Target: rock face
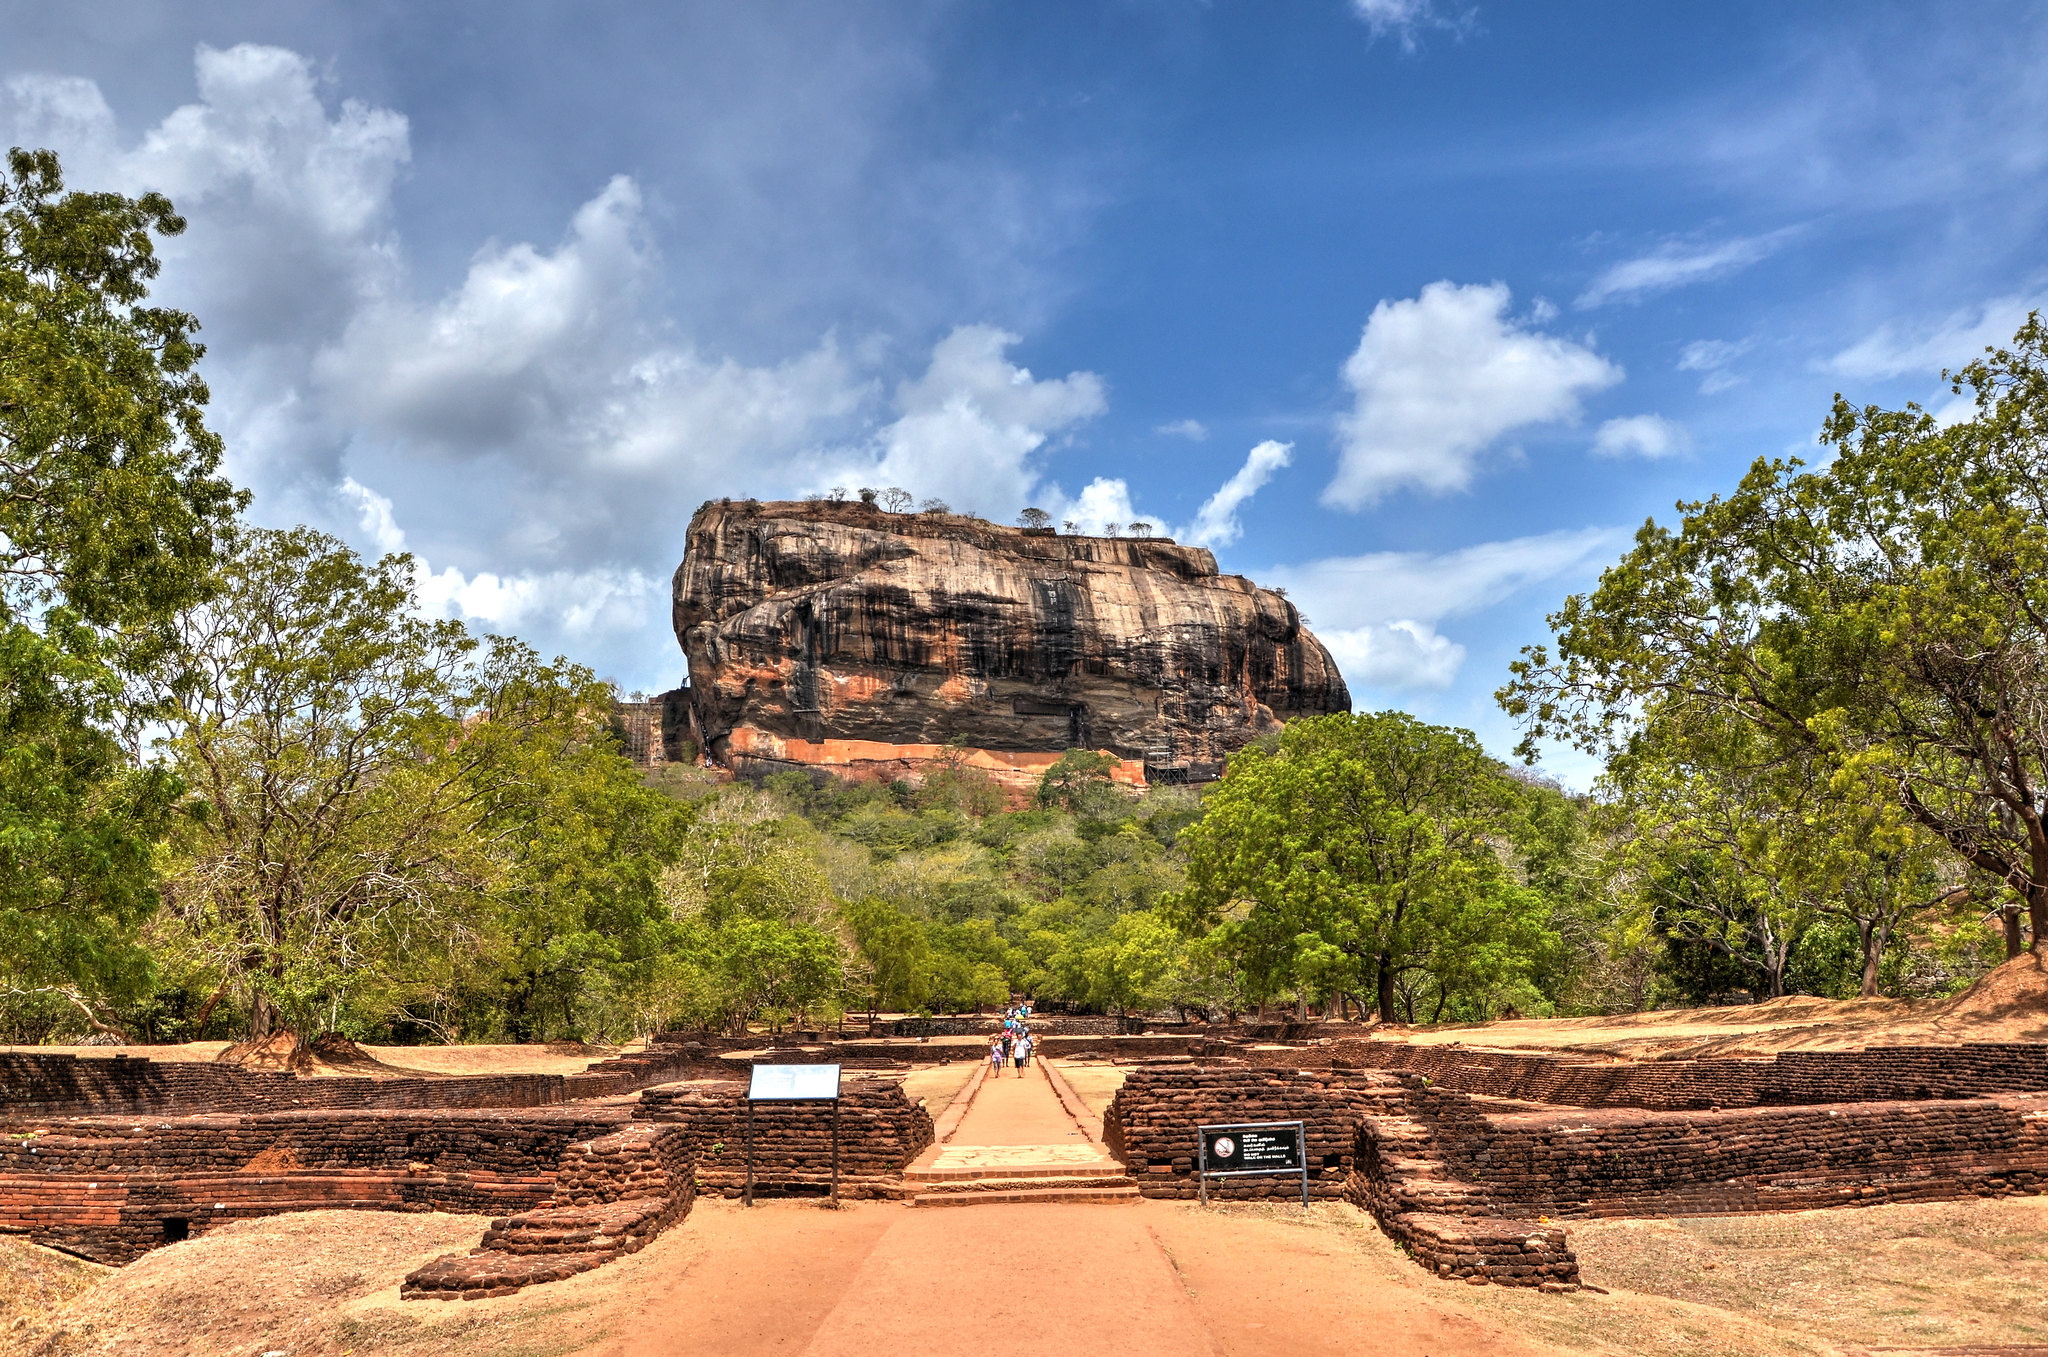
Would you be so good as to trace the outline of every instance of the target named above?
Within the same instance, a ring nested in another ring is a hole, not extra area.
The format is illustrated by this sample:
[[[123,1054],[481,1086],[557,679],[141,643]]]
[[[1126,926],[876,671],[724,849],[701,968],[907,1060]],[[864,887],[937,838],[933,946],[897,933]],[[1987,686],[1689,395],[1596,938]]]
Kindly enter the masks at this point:
[[[1349,693],[1331,657],[1286,599],[1239,576],[1220,575],[1211,552],[1165,540],[1062,536],[947,514],[890,514],[860,503],[714,501],[694,515],[673,590],[675,631],[689,662],[688,714],[699,747],[721,765],[826,765],[856,775],[892,775],[937,755],[949,741],[1007,783],[1030,779],[1070,746],[1106,750],[1126,761],[1125,780],[1198,780],[1216,776],[1227,754],[1289,718],[1350,710]]]

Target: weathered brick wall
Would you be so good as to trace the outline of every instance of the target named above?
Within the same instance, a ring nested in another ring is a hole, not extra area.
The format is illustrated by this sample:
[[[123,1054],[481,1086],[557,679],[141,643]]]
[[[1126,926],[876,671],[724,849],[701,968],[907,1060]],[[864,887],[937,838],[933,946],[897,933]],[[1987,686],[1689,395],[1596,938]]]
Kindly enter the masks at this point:
[[[400,1286],[402,1299],[460,1299],[511,1294],[525,1286],[572,1276],[637,1250],[687,1214],[694,1200],[695,1188],[688,1129],[682,1126],[639,1123],[565,1148],[548,1205],[494,1220],[476,1250],[443,1256],[409,1274]]]
[[[838,1116],[839,1162],[843,1195],[869,1196],[893,1185],[903,1168],[934,1139],[933,1122],[924,1108],[906,1097],[899,1082],[889,1079],[852,1079],[842,1082]],[[700,1187],[729,1196],[739,1195],[746,1180],[747,1111],[742,1086],[697,1084],[646,1090],[641,1096],[635,1120],[687,1125]],[[823,1102],[755,1103],[753,1111],[753,1157],[756,1192],[774,1195],[819,1191],[831,1181],[833,1106]]]
[[[2048,1179],[2048,1097],[2004,1094],[1998,1098],[1939,1102],[1898,1101],[1704,1112],[1608,1111],[1518,1111],[1459,1118],[1448,1134],[1439,1126],[1445,1161],[1459,1177],[1482,1187],[1500,1210],[1555,1216],[1651,1216],[1741,1213],[2043,1192]],[[1425,1104],[1472,1103],[1461,1095],[1431,1091],[1417,1096]]]
[[[689,1197],[695,1169],[687,1127],[643,1123],[628,1125],[610,1133],[568,1145],[558,1162],[552,1201],[558,1205],[588,1205],[657,1197]]]
[[[1572,1056],[1409,1044],[1397,1041],[1345,1040],[1287,1049],[1244,1049],[1238,1053],[1251,1064],[1290,1068],[1356,1067],[1415,1072],[1455,1090],[1557,1105],[1682,1110],[1972,1097],[1990,1094],[2048,1091],[2048,1045],[2029,1043],[1959,1043],[1951,1046],[1889,1047],[1859,1051],[1787,1052],[1768,1057],[1626,1062]]]
[[[1136,1177],[1145,1196],[1191,1198],[1199,1193],[1194,1171],[1198,1125],[1304,1120],[1313,1197],[1341,1198],[1355,1161],[1358,1123],[1368,1112],[1400,1105],[1401,1087],[1384,1077],[1366,1072],[1188,1068],[1132,1070],[1104,1114],[1104,1145]],[[1276,1176],[1211,1180],[1210,1194],[1234,1198],[1285,1196],[1299,1193],[1299,1179]]]
[[[1446,1178],[1436,1156],[1431,1126],[1409,1115],[1419,1084],[1372,1072],[1236,1068],[1135,1070],[1119,1090],[1104,1118],[1104,1144],[1138,1180],[1145,1196],[1186,1198],[1198,1195],[1194,1168],[1197,1127],[1204,1124],[1304,1120],[1313,1198],[1351,1200],[1373,1213],[1383,1230],[1423,1266],[1439,1276],[1483,1280],[1505,1285],[1576,1287],[1579,1272],[1563,1230],[1530,1220],[1505,1217],[1483,1188]],[[1299,1192],[1299,1179],[1277,1176],[1210,1180],[1212,1198],[1289,1197]]]
[[[294,1108],[437,1109],[527,1108],[557,1105],[565,1101],[621,1095],[716,1068],[717,1057],[700,1045],[656,1045],[646,1050],[611,1058],[575,1075],[505,1074],[416,1078],[312,1077],[187,1061],[156,1061],[132,1056],[80,1057],[67,1053],[0,1053],[0,1125],[23,1125],[44,1118],[124,1114],[189,1115],[213,1111],[253,1112]]]
[[[718,1065],[718,1056],[697,1044],[655,1044],[640,1052],[629,1053],[596,1063],[583,1072],[563,1077],[564,1095],[569,1100],[624,1095],[658,1084],[687,1078]]]
[[[564,1080],[560,1075],[513,1074],[424,1078],[299,1077],[286,1073],[248,1070],[202,1062],[160,1061],[124,1056],[82,1058],[66,1053],[0,1053],[0,1124],[19,1125],[43,1118],[107,1115],[185,1115],[214,1111],[251,1112],[292,1108],[525,1108],[560,1104],[564,1099]]]
[[[450,1111],[326,1110],[190,1117],[139,1124],[130,1118],[73,1120],[52,1131],[0,1138],[0,1232],[16,1233],[104,1262],[127,1262],[182,1231],[196,1235],[225,1220],[320,1208],[459,1211],[499,1214],[545,1203],[554,1191],[556,1167],[569,1143],[611,1133],[626,1123],[626,1108],[582,1110]]]

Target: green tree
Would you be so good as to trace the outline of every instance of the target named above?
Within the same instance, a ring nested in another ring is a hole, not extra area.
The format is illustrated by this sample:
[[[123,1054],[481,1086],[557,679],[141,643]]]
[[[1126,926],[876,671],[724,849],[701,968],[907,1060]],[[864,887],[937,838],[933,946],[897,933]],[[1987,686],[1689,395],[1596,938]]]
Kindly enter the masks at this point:
[[[668,1009],[689,1023],[738,1032],[760,1017],[777,1024],[791,1016],[827,1010],[837,1003],[845,980],[837,904],[818,862],[818,845],[804,821],[782,814],[774,799],[735,787],[705,804],[662,881],[662,895],[679,936],[659,969],[659,988]]]
[[[658,957],[675,933],[660,891],[661,873],[681,856],[696,810],[647,787],[622,751],[608,720],[614,693],[587,669],[558,660],[550,665],[517,641],[493,637],[463,696],[465,733],[458,750],[465,782],[474,793],[474,828],[496,865],[491,903],[498,961],[489,973],[487,1020],[501,1020],[514,1039],[529,1041],[625,1022],[645,1034],[663,1018],[650,996]]]
[[[1077,748],[1067,750],[1042,776],[1037,795],[1040,806],[1057,807],[1074,813],[1098,800],[1106,793],[1113,793],[1112,774],[1120,763],[1113,755]]]
[[[1905,812],[1964,865],[2013,893],[2006,919],[2008,952],[2022,948],[2021,909],[2036,950],[2048,932],[2048,675],[2040,661],[2048,642],[2048,336],[2034,315],[2013,340],[1953,377],[1976,397],[1975,418],[1944,427],[1921,409],[1856,408],[1838,397],[1821,436],[1835,460],[1815,471],[1796,460],[1759,460],[1731,497],[1684,505],[1676,532],[1649,524],[1591,594],[1573,597],[1550,619],[1556,646],[1529,649],[1499,699],[1525,727],[1525,749],[1554,736],[1606,755],[1622,751],[1650,719],[1680,723],[1746,722],[1774,760],[1812,759],[1827,772],[1886,786]]]
[[[475,940],[482,921],[476,904],[495,883],[494,862],[468,832],[481,804],[468,776],[485,746],[466,744],[457,711],[462,673],[475,644],[458,623],[426,621],[413,611],[410,560],[396,555],[368,565],[340,542],[308,529],[251,532],[226,567],[221,595],[183,614],[187,671],[173,688],[167,752],[196,794],[168,893],[171,907],[227,986],[248,987],[253,1038],[283,1027],[304,1043],[372,991],[401,995],[446,945]]]
[[[1186,968],[1185,941],[1170,921],[1151,911],[1124,914],[1117,918],[1101,941],[1085,950],[1082,961],[1087,983],[1086,1000],[1099,1008],[1122,1015],[1172,1004]]]
[[[155,906],[153,847],[169,828],[178,785],[165,769],[140,766],[132,754],[137,732],[155,712],[137,700],[136,683],[165,664],[173,649],[172,617],[209,590],[216,552],[243,500],[218,473],[220,441],[203,423],[206,387],[197,374],[196,321],[186,313],[143,305],[158,268],[152,236],[177,234],[185,226],[164,197],[66,193],[55,155],[16,148],[0,178],[0,750],[0,987],[59,992],[104,1028],[104,999],[137,992],[149,969],[134,932]]]
[[[1234,757],[1202,820],[1181,834],[1188,851],[1187,885],[1167,905],[1184,928],[1232,933],[1252,997],[1265,1000],[1312,976],[1326,992],[1371,990],[1382,1021],[1398,1021],[1398,979],[1425,931],[1495,888],[1505,872],[1499,831],[1514,811],[1514,787],[1469,733],[1429,725],[1401,713],[1316,717],[1289,724],[1273,753],[1251,746]]]

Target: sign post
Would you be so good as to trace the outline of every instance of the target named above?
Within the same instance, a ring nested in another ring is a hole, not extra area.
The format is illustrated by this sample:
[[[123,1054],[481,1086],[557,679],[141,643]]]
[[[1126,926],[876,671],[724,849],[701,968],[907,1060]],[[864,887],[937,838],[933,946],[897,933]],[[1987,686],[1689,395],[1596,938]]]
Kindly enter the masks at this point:
[[[1299,1121],[1198,1126],[1198,1189],[1202,1205],[1208,1203],[1207,1182],[1212,1177],[1236,1177],[1285,1174],[1300,1176],[1303,1208],[1309,1205],[1309,1181],[1305,1143],[1305,1122]]]
[[[759,1102],[828,1101],[832,1103],[832,1167],[831,1202],[837,1206],[839,1185],[839,1109],[841,1066],[837,1064],[809,1065],[756,1065],[751,1067],[749,1088],[746,1097],[746,1184],[742,1204],[752,1207],[754,1192],[754,1103]]]

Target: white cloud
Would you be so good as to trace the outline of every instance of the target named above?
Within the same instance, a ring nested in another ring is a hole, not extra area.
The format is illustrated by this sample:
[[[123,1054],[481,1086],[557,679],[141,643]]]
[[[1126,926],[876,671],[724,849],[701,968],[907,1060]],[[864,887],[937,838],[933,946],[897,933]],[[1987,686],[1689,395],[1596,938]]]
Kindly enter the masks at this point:
[[[1465,648],[1437,632],[1438,622],[1487,609],[1532,586],[1582,573],[1627,542],[1624,529],[1591,528],[1487,543],[1445,553],[1383,552],[1271,568],[1260,577],[1287,588],[1338,661],[1342,671],[1356,684],[1394,690],[1441,689],[1455,680]]]
[[[1180,437],[1199,442],[1207,439],[1209,431],[1203,423],[1193,417],[1156,426],[1155,432],[1165,436]]]
[[[1405,484],[1438,493],[1464,489],[1471,481],[1479,454],[1501,437],[1528,426],[1577,419],[1582,397],[1623,380],[1623,370],[1581,343],[1535,331],[1505,314],[1512,296],[1505,284],[1460,286],[1444,280],[1424,287],[1418,298],[1378,303],[1342,373],[1356,396],[1354,410],[1339,423],[1340,465],[1322,496],[1324,503],[1354,510]]]
[[[925,373],[898,386],[895,402],[898,417],[877,432],[868,447],[838,454],[812,475],[814,483],[899,484],[919,496],[936,495],[959,509],[1003,517],[1038,497],[1050,509],[1063,500],[1054,486],[1041,491],[1035,457],[1051,438],[1098,415],[1107,408],[1106,385],[1098,375],[1080,370],[1061,378],[1038,378],[1006,357],[1020,337],[988,325],[959,326],[935,345]]]
[[[1702,394],[1716,394],[1740,384],[1742,377],[1729,371],[1729,366],[1752,347],[1753,341],[1700,340],[1688,343],[1681,352],[1677,368],[1682,371],[1696,371],[1704,374],[1699,389]]]
[[[487,242],[449,287],[418,288],[394,226],[393,191],[412,154],[404,115],[331,96],[311,62],[291,51],[248,45],[196,53],[197,99],[127,136],[91,80],[25,76],[0,87],[0,117],[15,142],[59,149],[74,187],[167,191],[192,228],[161,247],[166,266],[154,296],[205,319],[215,423],[228,438],[230,475],[255,490],[259,521],[320,523],[380,552],[411,537],[421,558],[421,595],[433,606],[490,626],[521,625],[544,647],[565,634],[609,635],[630,624],[640,638],[610,651],[638,680],[681,670],[658,605],[681,525],[698,500],[721,494],[789,495],[822,483],[820,472],[854,460],[963,503],[1010,511],[1035,479],[1037,451],[1104,408],[1103,382],[1091,373],[1042,382],[1002,356],[1014,339],[986,327],[963,326],[936,344],[927,371],[886,397],[894,350],[881,338],[763,341],[768,357],[746,361],[705,348],[656,309],[671,296],[775,295],[779,305],[807,289],[781,278],[730,286],[713,278],[758,256],[801,257],[796,240],[714,239],[712,261],[663,259],[634,179],[598,180],[557,241]],[[974,296],[994,299],[1034,247],[1023,229],[972,240]],[[964,221],[1025,215],[986,196],[921,209],[945,232]],[[684,150],[726,170],[735,147],[714,128]],[[857,155],[832,159],[849,194],[869,194]],[[951,194],[978,174],[939,168],[923,186]],[[752,223],[775,224],[792,215],[779,209]],[[778,169],[748,162],[739,178]],[[1031,218],[1061,221],[1069,204]]]
[[[393,504],[390,499],[359,483],[352,476],[343,479],[338,489],[343,500],[356,506],[360,528],[381,554],[399,553],[405,549],[405,534],[396,521]]]
[[[1238,540],[1242,531],[1236,512],[1281,469],[1292,464],[1292,445],[1269,440],[1254,446],[1243,466],[1200,507],[1193,525],[1179,534],[1193,544],[1210,546],[1227,545]]]
[[[1653,460],[1678,455],[1690,449],[1690,439],[1685,429],[1675,422],[1654,414],[1647,414],[1609,420],[1602,424],[1597,432],[1592,449],[1593,456],[1610,458],[1637,456]]]
[[[662,591],[662,582],[636,570],[603,569],[503,575],[485,570],[470,576],[452,565],[437,571],[415,556],[413,578],[418,605],[427,615],[458,618],[490,630],[509,631],[545,616],[577,639],[643,630],[651,619],[653,604]],[[349,477],[337,489],[342,500],[356,508],[360,528],[381,554],[406,551],[406,535],[398,523],[391,499]]]
[[[1334,631],[1318,629],[1317,634],[1331,652],[1348,684],[1355,688],[1406,691],[1447,689],[1455,681],[1467,652],[1465,647],[1443,636],[1428,625],[1405,619],[1385,624]]]
[[[1352,0],[1353,11],[1367,24],[1374,38],[1394,36],[1405,51],[1412,53],[1418,48],[1421,32],[1434,28],[1461,36],[1470,30],[1474,21],[1474,10],[1448,12],[1434,0]]]
[[[1824,370],[1843,376],[1877,378],[1911,375],[1933,377],[1942,370],[1959,368],[1981,356],[1987,347],[2008,345],[2030,311],[2048,306],[2048,298],[2039,295],[2024,297],[2015,295],[1993,299],[1973,307],[1958,309],[1934,324],[1915,327],[1912,333],[1901,334],[1898,328],[1887,325],[1823,363]]]
[[[1069,500],[1054,487],[1046,499],[1060,507],[1054,515],[1057,521],[1074,523],[1081,533],[1100,534],[1113,526],[1120,531],[1133,521],[1143,521],[1158,524],[1160,520],[1148,518],[1133,506],[1127,482],[1120,478],[1098,478],[1091,481],[1076,498]]]
[[[1612,265],[1593,282],[1575,303],[1581,308],[1593,308],[1618,300],[1630,301],[1668,290],[1733,274],[1773,254],[1793,233],[1792,228],[1760,236],[1737,238],[1713,244],[1695,245],[1671,242],[1650,253]]]

